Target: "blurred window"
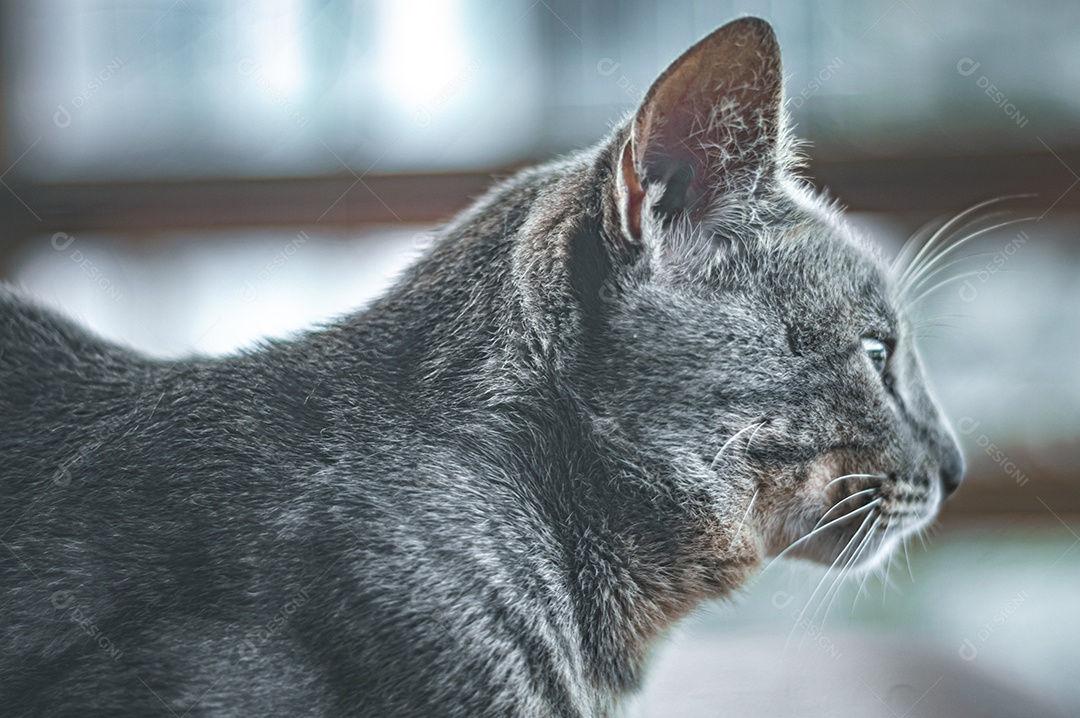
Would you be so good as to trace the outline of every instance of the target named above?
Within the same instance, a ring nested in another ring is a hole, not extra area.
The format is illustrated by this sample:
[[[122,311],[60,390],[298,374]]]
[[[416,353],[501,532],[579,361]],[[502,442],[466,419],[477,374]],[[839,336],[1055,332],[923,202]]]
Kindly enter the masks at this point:
[[[637,102],[657,72],[694,39],[740,13],[760,13],[774,23],[784,49],[790,109],[801,134],[834,156],[1043,150],[1035,135],[1057,147],[1074,138],[1080,101],[1080,45],[1075,41],[1080,5],[1041,0],[1025,4],[911,1],[874,3],[713,2],[670,0],[661,3],[560,0],[381,0],[368,2],[157,0],[37,0],[6,7],[3,38],[8,155],[21,158],[17,171],[33,180],[281,176],[487,168],[560,152],[592,141]],[[1016,56],[1017,37],[1040,37]],[[1038,132],[1023,131],[1037,117]]]

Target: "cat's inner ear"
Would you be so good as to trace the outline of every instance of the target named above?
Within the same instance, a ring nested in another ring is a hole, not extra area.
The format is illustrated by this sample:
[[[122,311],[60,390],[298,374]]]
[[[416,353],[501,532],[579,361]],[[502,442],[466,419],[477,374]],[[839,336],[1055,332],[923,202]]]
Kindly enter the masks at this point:
[[[625,231],[639,241],[646,194],[650,187],[662,182],[664,194],[652,200],[648,210],[669,218],[683,211],[694,221],[702,220],[718,195],[740,189],[749,190],[774,166],[781,125],[782,75],[779,45],[769,24],[757,18],[741,18],[718,29],[687,50],[652,84],[632,122],[630,134],[622,150],[619,175],[622,183],[622,209]]]

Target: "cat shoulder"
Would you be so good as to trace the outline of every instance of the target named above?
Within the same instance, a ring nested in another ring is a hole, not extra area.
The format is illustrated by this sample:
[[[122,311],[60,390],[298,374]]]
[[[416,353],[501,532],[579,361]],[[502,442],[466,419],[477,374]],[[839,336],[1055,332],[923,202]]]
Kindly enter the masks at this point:
[[[128,364],[143,361],[136,353],[98,337],[74,321],[43,305],[36,299],[12,285],[0,282],[0,383],[18,378],[27,379],[37,376],[60,378],[55,372],[65,369],[74,370],[84,366],[107,366],[117,362]]]

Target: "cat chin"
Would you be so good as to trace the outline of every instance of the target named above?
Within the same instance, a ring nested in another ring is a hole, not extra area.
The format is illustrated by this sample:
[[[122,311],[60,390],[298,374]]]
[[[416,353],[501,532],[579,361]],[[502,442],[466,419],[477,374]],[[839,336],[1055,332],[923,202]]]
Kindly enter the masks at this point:
[[[781,515],[787,518],[772,521],[763,526],[762,543],[766,548],[766,556],[774,560],[781,558],[795,558],[843,571],[847,575],[861,576],[881,566],[909,538],[924,531],[935,520],[945,496],[940,482],[894,481],[874,487],[876,493],[864,498],[861,504],[847,504],[848,511],[834,514],[835,506],[841,506],[867,489],[827,499],[817,494],[807,497],[789,497],[772,503],[773,515]],[[837,467],[825,467],[834,473]]]
[[[813,558],[814,562],[827,566],[834,565],[843,569],[850,577],[860,577],[882,567],[907,539],[922,532],[935,520],[937,511],[929,503],[922,515],[915,517],[891,517],[887,524],[875,526],[873,533],[860,542],[857,538],[854,543],[863,547],[845,553],[842,547],[832,555]]]
[[[889,558],[899,547],[903,539],[907,534],[902,535],[898,532],[885,532],[878,530],[873,543],[850,568],[849,575],[857,577],[861,577],[883,566]]]

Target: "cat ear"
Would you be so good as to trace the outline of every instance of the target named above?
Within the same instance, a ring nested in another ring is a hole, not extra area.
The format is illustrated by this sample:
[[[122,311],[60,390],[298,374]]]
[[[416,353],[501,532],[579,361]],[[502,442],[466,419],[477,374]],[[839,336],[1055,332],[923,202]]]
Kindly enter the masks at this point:
[[[651,210],[669,218],[681,212],[700,222],[718,195],[743,187],[750,187],[774,164],[781,127],[782,77],[779,47],[771,27],[764,20],[748,17],[731,22],[702,39],[671,64],[649,89],[633,120],[629,136],[622,150],[619,175],[622,183],[622,212],[625,231],[635,240],[641,240],[641,224],[648,187],[661,182],[665,187],[663,195],[652,203]]]

